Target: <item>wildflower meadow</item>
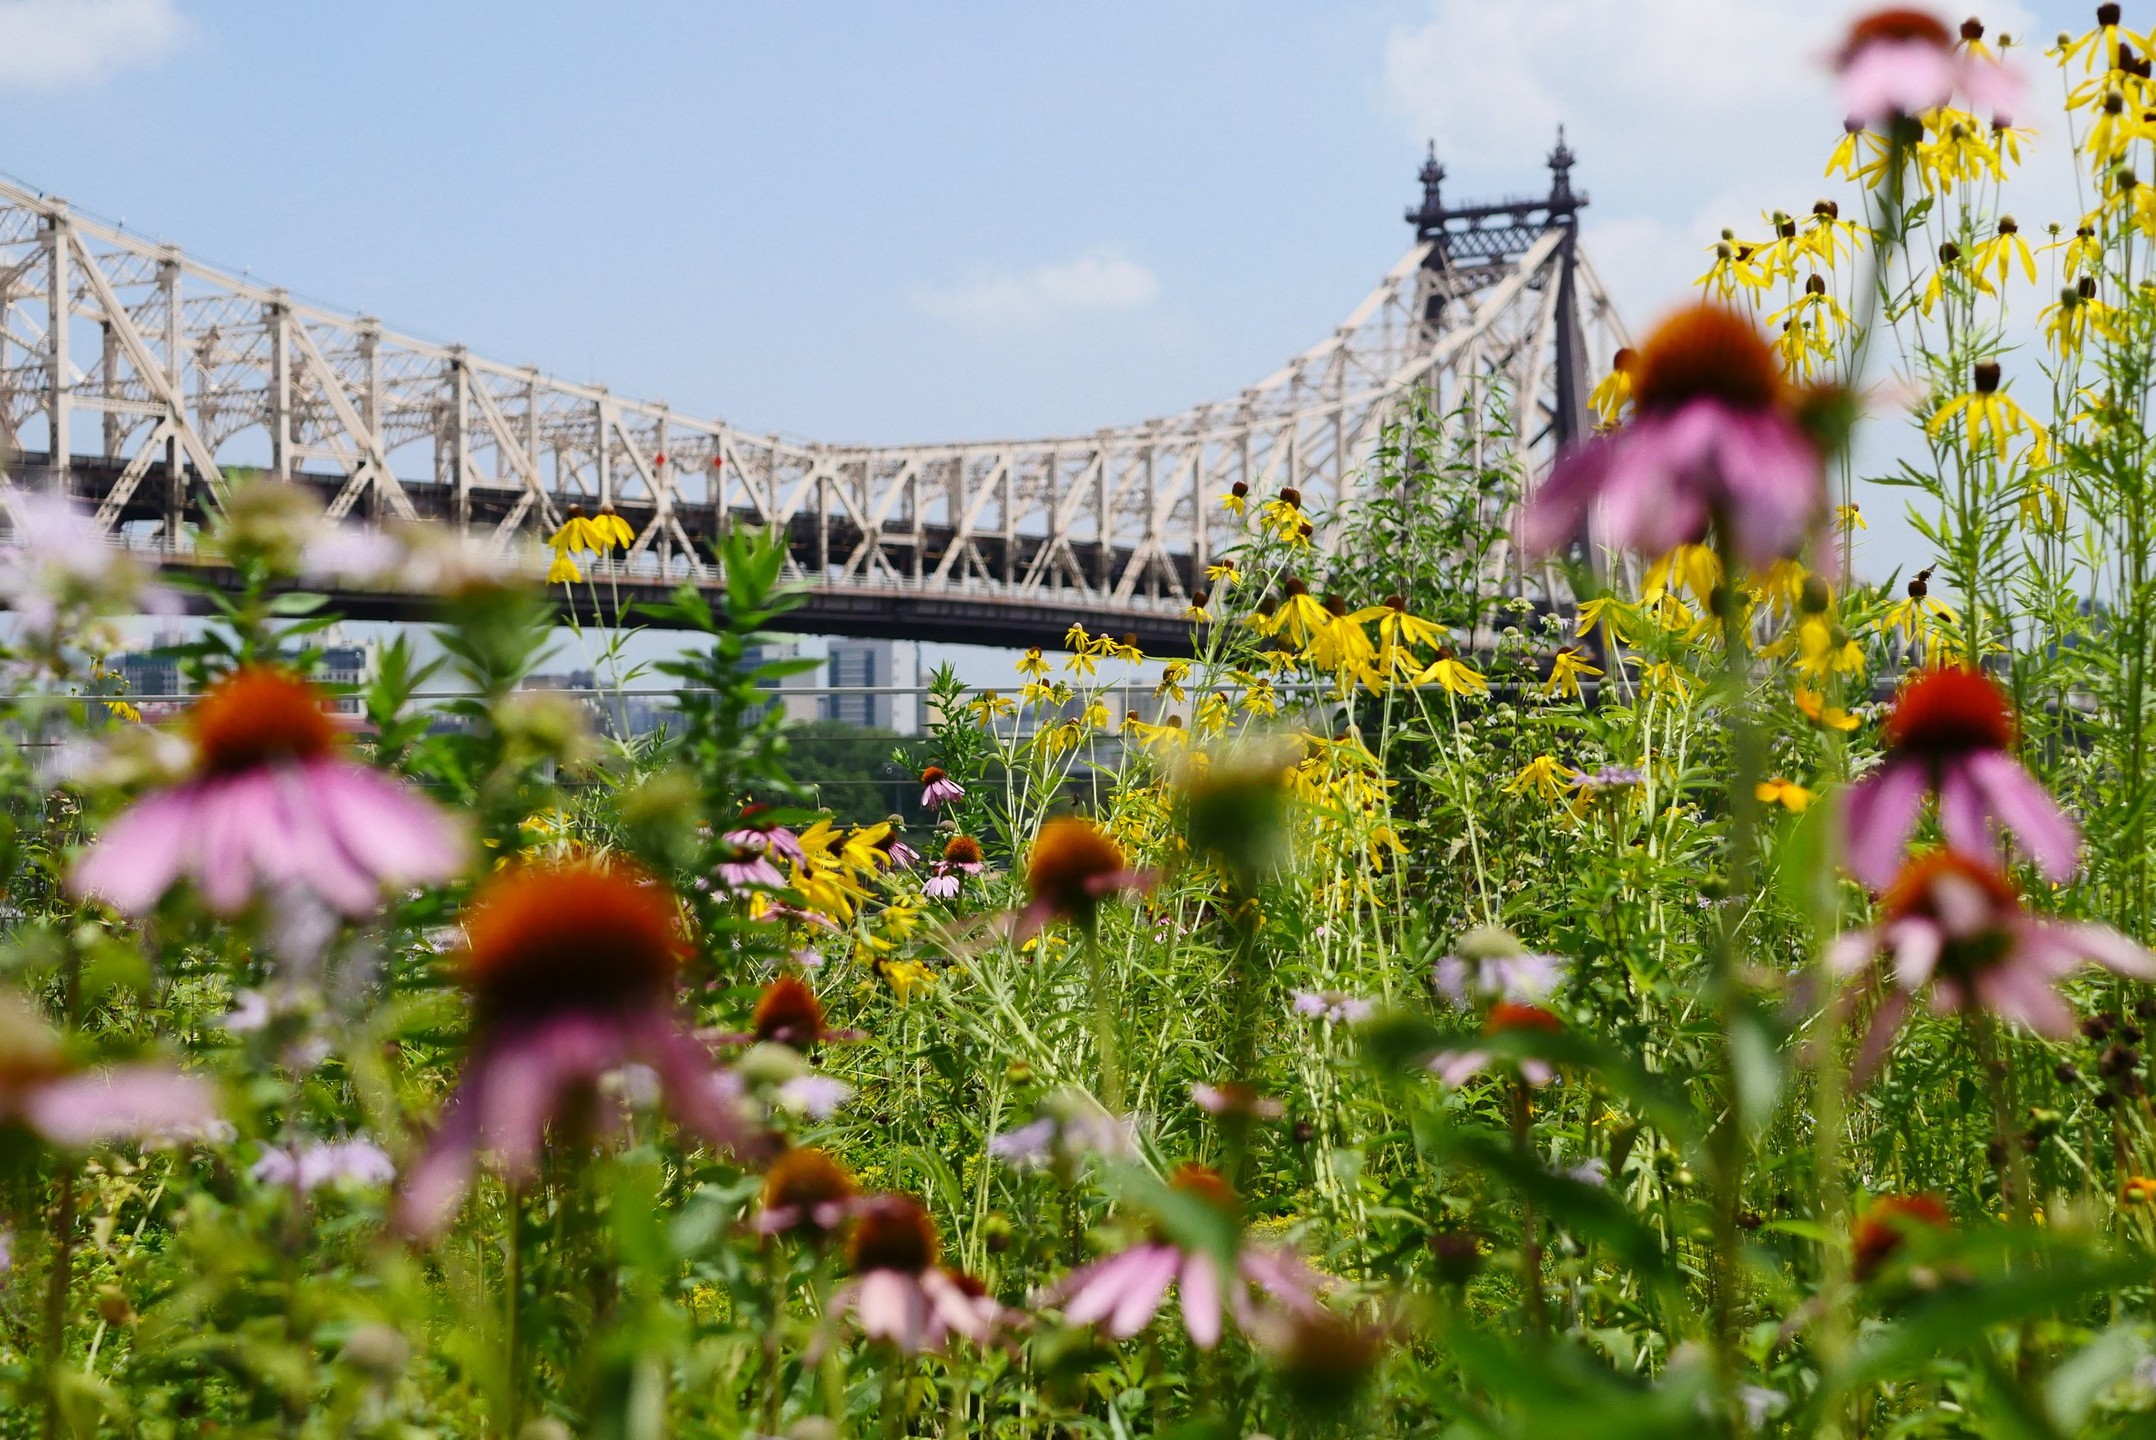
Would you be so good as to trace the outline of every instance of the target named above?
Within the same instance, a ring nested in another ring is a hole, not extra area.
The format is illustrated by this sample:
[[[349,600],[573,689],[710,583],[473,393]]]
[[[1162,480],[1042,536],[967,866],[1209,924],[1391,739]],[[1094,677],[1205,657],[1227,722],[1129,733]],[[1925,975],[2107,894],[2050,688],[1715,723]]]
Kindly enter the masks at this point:
[[[840,823],[795,778],[764,635],[794,606],[783,537],[737,528],[717,544],[726,587],[638,610],[609,587],[632,533],[617,515],[569,513],[533,565],[421,529],[347,530],[291,486],[233,487],[204,539],[233,583],[190,595],[111,545],[69,498],[8,487],[0,800],[0,1436],[1017,1437],[2123,1436],[2156,1433],[2156,953],[2156,40],[2106,3],[2093,30],[2049,45],[1904,9],[1862,17],[1832,57],[1849,125],[1819,148],[1837,192],[1725,231],[1694,294],[1597,370],[1594,435],[1530,476],[1501,395],[1454,396],[1401,419],[1337,509],[1255,483],[1214,498],[1232,539],[1191,599],[1191,655],[1164,661],[1080,622],[1020,657],[1008,688],[937,676],[927,733],[897,744],[918,791],[885,823]],[[320,674],[330,591],[373,585],[432,595],[437,615],[355,689]],[[676,688],[671,724],[631,738],[601,705],[524,685],[555,649],[565,589],[604,682]],[[131,616],[208,613],[172,651],[193,698],[146,717],[109,668]],[[2035,130],[2072,141],[2079,212],[2016,215],[2012,182]],[[1921,554],[1874,556],[1865,504],[1905,505]],[[690,635],[673,660],[630,663],[638,626]]]

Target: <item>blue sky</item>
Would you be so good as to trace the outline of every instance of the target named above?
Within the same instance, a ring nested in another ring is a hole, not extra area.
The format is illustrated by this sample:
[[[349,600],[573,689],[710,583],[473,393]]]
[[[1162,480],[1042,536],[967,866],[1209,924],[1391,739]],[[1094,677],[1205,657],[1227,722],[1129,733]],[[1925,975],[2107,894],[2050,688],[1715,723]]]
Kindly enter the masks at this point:
[[[416,332],[752,427],[835,441],[928,440],[1091,430],[1233,393],[1327,332],[1403,249],[1424,136],[1437,137],[1457,195],[1539,189],[1555,125],[1567,123],[1591,205],[1587,241],[1636,330],[1679,297],[1718,227],[1829,193],[1819,169],[1838,127],[1821,60],[1847,9],[1802,0],[1156,0],[1151,3],[684,4],[378,0],[362,5],[146,0],[0,0],[0,170],[213,260]],[[2047,3],[1984,8],[1991,24],[2048,39],[2092,7]],[[2039,155],[2032,188],[2072,220],[2059,168]]]

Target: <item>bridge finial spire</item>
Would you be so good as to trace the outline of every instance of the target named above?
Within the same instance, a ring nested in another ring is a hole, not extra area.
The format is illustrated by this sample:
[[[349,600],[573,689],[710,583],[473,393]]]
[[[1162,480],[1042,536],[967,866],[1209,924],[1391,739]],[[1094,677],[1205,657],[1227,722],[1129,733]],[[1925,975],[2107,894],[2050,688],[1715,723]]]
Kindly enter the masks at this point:
[[[1549,208],[1553,217],[1576,209],[1579,203],[1571,187],[1570,171],[1577,158],[1566,143],[1564,125],[1558,125],[1556,148],[1549,155],[1548,164],[1552,174],[1552,185],[1549,202]]]
[[[1421,205],[1406,212],[1405,220],[1416,227],[1418,239],[1428,239],[1440,230],[1446,213],[1440,191],[1447,172],[1437,158],[1434,139],[1428,141],[1427,158],[1417,174],[1423,188]]]

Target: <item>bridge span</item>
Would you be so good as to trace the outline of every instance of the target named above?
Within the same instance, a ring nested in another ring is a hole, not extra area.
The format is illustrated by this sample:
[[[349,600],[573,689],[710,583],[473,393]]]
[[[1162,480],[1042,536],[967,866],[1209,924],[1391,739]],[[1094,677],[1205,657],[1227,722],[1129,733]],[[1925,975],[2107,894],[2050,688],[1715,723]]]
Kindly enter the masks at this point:
[[[1559,136],[1544,197],[1449,206],[1434,153],[1423,169],[1414,245],[1329,335],[1236,397],[1132,425],[1049,439],[846,447],[762,434],[416,338],[208,265],[38,192],[0,181],[0,482],[79,496],[113,538],[172,568],[203,569],[194,538],[242,470],[315,490],[334,519],[369,525],[404,519],[456,526],[507,555],[530,549],[575,506],[613,506],[635,529],[636,543],[600,572],[625,597],[659,596],[682,582],[718,585],[712,541],[730,526],[778,527],[789,539],[791,574],[810,597],[793,624],[820,633],[1017,645],[1054,642],[1074,620],[1167,654],[1188,648],[1186,612],[1210,562],[1237,538],[1218,500],[1239,482],[1260,495],[1293,485],[1318,509],[1349,497],[1389,423],[1425,401],[1440,410],[1500,385],[1513,414],[1510,434],[1491,439],[1536,474],[1557,445],[1584,429],[1585,393],[1625,333],[1579,246],[1571,154]],[[404,619],[422,612],[420,596],[344,596],[353,615]]]

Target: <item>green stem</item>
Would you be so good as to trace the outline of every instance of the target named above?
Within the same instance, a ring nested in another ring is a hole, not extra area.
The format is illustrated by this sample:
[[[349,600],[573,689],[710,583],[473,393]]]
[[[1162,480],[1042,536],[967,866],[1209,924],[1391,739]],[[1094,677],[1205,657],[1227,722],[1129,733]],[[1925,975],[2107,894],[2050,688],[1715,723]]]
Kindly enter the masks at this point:
[[[79,1162],[71,1155],[62,1165],[50,1221],[51,1259],[44,1301],[42,1345],[46,1407],[45,1434],[51,1440],[63,1435],[63,1398],[61,1377],[64,1369],[75,1222],[79,1181]]]
[[[1542,1252],[1538,1234],[1539,1220],[1532,1198],[1523,1191],[1521,1199],[1521,1228],[1520,1263],[1525,1321],[1529,1331],[1537,1337],[1546,1336],[1549,1323],[1542,1271]],[[1515,1154],[1524,1165],[1540,1167],[1532,1136],[1532,1101],[1529,1087],[1523,1078],[1514,1077],[1511,1088],[1511,1128]]]
[[[1087,970],[1095,1041],[1101,1072],[1101,1101],[1112,1117],[1120,1117],[1124,1112],[1124,1087],[1117,1030],[1118,1019],[1107,959],[1100,945],[1097,922],[1084,926],[1082,948]]]

